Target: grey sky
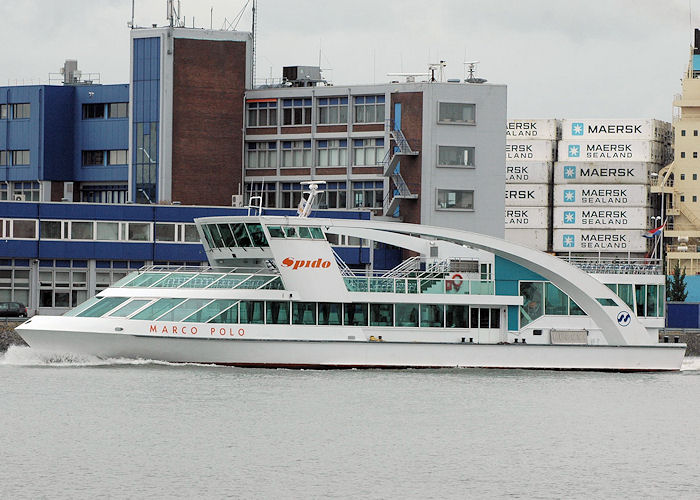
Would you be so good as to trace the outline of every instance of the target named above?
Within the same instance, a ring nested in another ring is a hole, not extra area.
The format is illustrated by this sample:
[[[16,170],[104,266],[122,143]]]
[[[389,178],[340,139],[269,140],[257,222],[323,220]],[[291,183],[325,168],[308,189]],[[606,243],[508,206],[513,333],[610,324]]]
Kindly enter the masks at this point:
[[[679,80],[687,65],[691,35],[688,0],[430,0],[369,0],[337,1],[301,0],[259,0],[257,78],[280,77],[282,65],[316,65],[320,46],[325,77],[337,84],[385,82],[388,72],[423,72],[430,61],[447,60],[446,77],[464,77],[463,60],[479,59],[478,75],[508,85],[509,117],[587,117],[656,118],[670,120],[672,96],[680,90]],[[131,16],[131,0],[1,0],[0,5],[1,32],[0,85],[47,82],[49,72],[57,72],[66,58],[78,58],[80,70],[100,73],[102,83],[128,83],[129,74],[129,29],[126,24]],[[225,18],[233,19],[246,0],[180,0],[187,26],[209,27],[212,6],[214,28],[222,28]],[[165,24],[166,0],[135,0],[136,25]],[[694,4],[693,25],[700,25],[700,0],[691,0]],[[250,30],[249,8],[238,29]]]

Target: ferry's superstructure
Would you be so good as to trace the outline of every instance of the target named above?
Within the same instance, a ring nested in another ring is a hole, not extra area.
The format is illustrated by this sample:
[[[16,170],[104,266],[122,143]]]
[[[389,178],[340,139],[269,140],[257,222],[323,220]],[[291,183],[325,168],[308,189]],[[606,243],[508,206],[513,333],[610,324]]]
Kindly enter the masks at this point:
[[[452,229],[388,222],[251,215],[238,217],[207,217],[195,221],[211,265],[210,269],[151,267],[135,272],[62,317],[36,316],[17,329],[32,348],[115,357],[146,358],[177,362],[196,362],[251,366],[302,367],[485,367],[616,370],[679,370],[686,346],[679,344],[658,344],[659,310],[663,303],[662,277],[627,264],[609,263],[606,285],[563,259],[496,238]],[[413,255],[390,271],[352,271],[334,253],[328,240],[340,235],[396,246]],[[632,309],[647,317],[641,321]]]

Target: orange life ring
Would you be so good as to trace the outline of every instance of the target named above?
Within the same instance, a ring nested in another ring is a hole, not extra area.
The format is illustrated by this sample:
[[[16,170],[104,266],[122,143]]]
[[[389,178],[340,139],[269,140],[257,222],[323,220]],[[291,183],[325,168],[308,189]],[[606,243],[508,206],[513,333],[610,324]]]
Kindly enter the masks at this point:
[[[453,289],[457,291],[459,290],[464,281],[462,275],[458,273],[454,273],[450,278],[446,280],[446,291],[449,291]]]

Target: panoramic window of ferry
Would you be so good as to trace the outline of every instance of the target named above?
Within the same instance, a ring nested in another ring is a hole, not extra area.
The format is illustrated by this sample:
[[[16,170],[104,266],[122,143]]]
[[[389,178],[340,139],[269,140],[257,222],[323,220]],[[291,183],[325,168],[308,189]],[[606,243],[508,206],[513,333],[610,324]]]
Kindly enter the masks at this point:
[[[568,315],[568,296],[551,283],[547,282],[545,286],[545,314],[550,315]]]
[[[419,308],[418,304],[406,304],[396,303],[395,308],[396,321],[395,325],[399,327],[418,327]]]
[[[370,326],[393,326],[393,304],[370,304]]]
[[[520,294],[523,298],[524,302],[520,309],[520,324],[523,326],[540,317],[543,313],[544,282],[528,282],[522,281],[520,284]]]
[[[210,229],[209,228],[207,224],[200,226],[202,227],[202,231],[208,247],[211,248],[215,248],[215,247],[211,233]]]
[[[238,302],[226,300],[218,300],[211,304],[201,311],[187,319],[184,321],[188,321],[198,322],[197,316],[201,314],[205,318],[205,310],[211,308],[221,308],[221,312],[206,322],[209,323],[238,323]]]
[[[246,225],[243,223],[233,224],[233,234],[237,242],[239,247],[249,247],[253,246],[251,243],[251,239],[246,229]]]
[[[468,320],[469,308],[467,305],[446,305],[446,327],[451,328],[468,328],[469,324]]]
[[[343,305],[344,313],[344,325],[349,326],[368,326],[368,303],[351,303]]]
[[[616,293],[625,303],[630,309],[634,310],[634,293],[632,284],[618,284]]]
[[[475,104],[441,102],[439,102],[438,123],[455,124],[475,124]]]
[[[296,325],[316,325],[316,304],[312,302],[292,302],[292,323]]]
[[[208,224],[204,227],[207,227],[212,240],[211,248],[222,248],[224,245],[218,228],[216,224]]]
[[[172,321],[174,322],[181,321],[209,303],[213,299],[188,299],[174,308],[168,311],[161,316],[157,318],[160,321]]]
[[[271,238],[284,238],[285,236],[284,232],[280,226],[267,226]]]
[[[222,241],[224,247],[236,247],[236,242],[229,224],[217,224]]]
[[[253,324],[260,324],[264,323],[264,301],[240,301],[240,323]]]
[[[266,301],[266,324],[290,324],[290,319],[289,308],[290,310],[289,302],[275,301]]]
[[[183,317],[181,321],[190,322],[197,322],[201,323],[206,322],[220,314],[223,310],[228,308],[237,303],[235,300],[214,300],[207,303],[207,298],[203,305],[204,307],[199,308],[192,313]]]
[[[645,289],[645,285],[635,285],[636,307],[635,311],[637,316],[641,317],[645,316],[646,308],[645,300],[646,298]]]
[[[264,232],[261,224],[253,223],[255,224],[248,223],[246,225],[252,241],[253,245],[259,247],[264,247],[269,246]]]
[[[444,327],[444,306],[436,304],[420,304],[420,327]]]
[[[86,317],[99,317],[115,308],[127,300],[127,297],[106,297],[101,299],[92,306],[80,312],[75,316]]]
[[[308,227],[302,226],[298,228],[298,230],[300,238],[305,239],[311,239],[311,234]]]
[[[656,285],[646,285],[647,292],[646,295],[646,317],[657,317],[658,290]]]
[[[339,303],[318,303],[318,325],[341,325],[342,311],[342,305]]]
[[[572,315],[580,315],[585,316],[586,314],[573,300],[569,298],[569,314]]]
[[[185,300],[181,298],[162,298],[142,310],[130,319],[149,320],[156,319]]]
[[[297,238],[298,236],[297,232],[297,228],[292,226],[285,226],[283,229],[287,238]]]
[[[325,239],[325,237],[321,228],[317,227],[312,227],[308,229],[310,229],[311,235],[313,239]]]

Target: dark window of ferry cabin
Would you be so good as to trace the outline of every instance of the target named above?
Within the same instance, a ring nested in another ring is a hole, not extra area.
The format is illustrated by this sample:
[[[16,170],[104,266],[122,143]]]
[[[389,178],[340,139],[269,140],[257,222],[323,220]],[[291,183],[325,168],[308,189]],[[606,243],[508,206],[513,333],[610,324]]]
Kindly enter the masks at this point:
[[[395,305],[395,311],[396,319],[395,325],[398,327],[418,327],[419,308],[418,304],[399,304],[401,303]]]
[[[636,315],[641,317],[645,316],[645,312],[646,308],[645,300],[646,296],[645,285],[635,285],[636,310]]]
[[[253,246],[251,243],[251,239],[244,223],[237,223],[239,224],[232,225],[233,229],[233,234],[237,242],[239,247],[249,247]]]
[[[493,308],[490,310],[491,314],[491,322],[490,327],[493,328],[500,328],[500,309],[497,308]]]
[[[316,305],[312,302],[292,302],[292,323],[296,325],[316,325]]]
[[[339,303],[318,303],[318,325],[341,325],[342,311],[342,305]]]
[[[223,248],[223,241],[218,228],[216,224],[208,224],[208,226],[212,240],[213,245],[212,248]]]
[[[344,304],[344,325],[349,326],[368,326],[368,303],[351,303],[349,304]]]
[[[465,305],[446,305],[446,327],[451,328],[469,328],[469,323],[468,317],[469,311],[469,307]]]
[[[230,227],[228,224],[217,224],[222,240],[224,247],[236,247],[236,242]]]
[[[254,246],[260,247],[269,246],[261,224],[246,224],[249,233]]]
[[[105,103],[90,103],[88,104],[82,104],[82,119],[96,119],[105,117]]]
[[[202,229],[204,236],[205,239],[209,248],[215,248],[215,247],[211,233],[210,229],[209,229],[208,225],[202,225]]]
[[[370,326],[393,326],[393,304],[370,304]]]
[[[240,323],[251,324],[260,324],[264,323],[264,301],[240,301]]]
[[[290,316],[289,311],[290,309],[289,302],[275,301],[266,301],[266,324],[290,324]]]
[[[420,327],[444,327],[444,306],[436,304],[420,304]]]

